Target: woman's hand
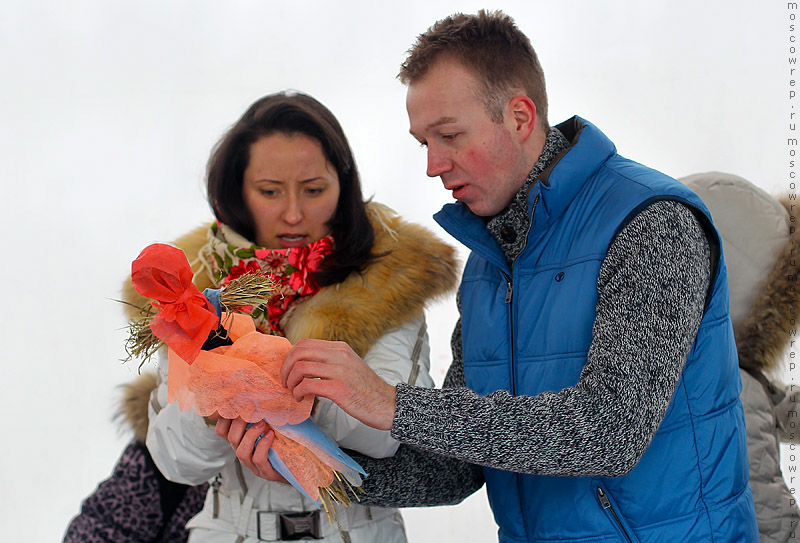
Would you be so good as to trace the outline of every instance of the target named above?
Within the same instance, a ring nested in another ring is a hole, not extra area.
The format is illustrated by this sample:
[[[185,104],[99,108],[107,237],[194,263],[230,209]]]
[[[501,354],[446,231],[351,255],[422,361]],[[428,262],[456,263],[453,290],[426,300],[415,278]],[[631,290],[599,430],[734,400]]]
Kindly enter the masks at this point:
[[[288,353],[281,368],[281,376],[284,384],[299,402],[307,395],[322,396],[331,400],[352,416],[368,426],[382,430],[390,430],[393,423],[396,404],[396,388],[383,381],[345,342],[335,342],[313,339],[300,339]]]
[[[268,459],[268,453],[274,440],[274,432],[271,428],[265,433],[268,425],[262,420],[248,428],[246,422],[240,418],[234,420],[218,418],[215,427],[216,433],[231,444],[237,457],[243,465],[249,469],[256,475],[267,480],[288,483],[285,478],[273,469]]]

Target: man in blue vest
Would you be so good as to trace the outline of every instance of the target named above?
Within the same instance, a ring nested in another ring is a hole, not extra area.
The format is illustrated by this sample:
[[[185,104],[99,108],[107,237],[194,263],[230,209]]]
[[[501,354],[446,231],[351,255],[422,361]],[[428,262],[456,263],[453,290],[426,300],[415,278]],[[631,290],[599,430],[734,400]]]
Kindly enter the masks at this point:
[[[748,472],[737,357],[728,309],[726,272],[719,237],[701,200],[677,181],[618,155],[612,142],[590,122],[577,117],[550,128],[543,73],[529,41],[506,14],[481,12],[475,16],[458,14],[441,20],[420,36],[401,69],[400,80],[408,86],[407,103],[411,134],[427,148],[429,177],[438,177],[458,202],[446,205],[435,217],[441,226],[471,250],[458,293],[461,316],[453,335],[453,361],[442,390],[385,385],[346,345],[301,339],[286,358],[283,377],[297,398],[311,393],[331,398],[355,418],[387,431],[404,444],[392,460],[359,459],[370,474],[364,485],[367,504],[411,506],[456,503],[485,482],[502,543],[543,541],[736,542],[758,540]]]

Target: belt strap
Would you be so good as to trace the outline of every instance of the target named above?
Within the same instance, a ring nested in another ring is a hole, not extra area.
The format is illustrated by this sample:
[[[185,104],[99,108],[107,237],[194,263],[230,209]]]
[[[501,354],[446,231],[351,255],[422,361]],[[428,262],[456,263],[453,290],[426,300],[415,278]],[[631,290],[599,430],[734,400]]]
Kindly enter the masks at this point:
[[[309,522],[316,522],[313,536],[319,539],[339,533],[345,543],[350,541],[349,531],[373,521],[381,520],[394,514],[396,510],[389,508],[373,508],[356,505],[348,507],[336,506],[336,510],[338,522],[330,523],[324,511],[316,510],[305,512],[286,512],[264,511],[253,509],[253,500],[248,496],[231,497],[222,492],[218,492],[217,499],[221,510],[231,515],[231,522],[238,535],[256,538],[260,541],[281,541],[283,536],[286,540],[289,530],[304,531]],[[301,515],[305,514],[314,518],[304,519]]]
[[[412,366],[407,383],[412,386],[415,385],[420,371],[420,367],[419,360],[423,343],[427,329],[427,326],[423,316],[423,321],[421,326],[418,331],[416,342],[412,352],[411,358]]]
[[[255,525],[248,529],[247,535],[255,537],[260,541],[276,541],[296,539],[321,539],[340,531],[336,524],[331,525],[322,511],[315,511],[286,513],[267,511],[254,511],[251,518],[255,518]]]
[[[317,522],[315,537],[319,539],[338,533],[342,536],[344,543],[350,543],[349,531],[374,520],[380,520],[394,514],[394,509],[372,509],[368,507],[338,508],[337,515],[339,522],[330,523],[325,513],[319,510],[305,513],[315,516],[308,522]],[[280,541],[282,536],[287,538],[286,527],[287,519],[299,519],[299,522],[305,522],[302,517],[292,517],[292,515],[300,515],[304,513],[286,513],[267,511],[253,511],[247,535],[255,537],[262,541]],[[284,529],[282,533],[281,527],[283,522]],[[282,520],[282,515],[286,517]]]

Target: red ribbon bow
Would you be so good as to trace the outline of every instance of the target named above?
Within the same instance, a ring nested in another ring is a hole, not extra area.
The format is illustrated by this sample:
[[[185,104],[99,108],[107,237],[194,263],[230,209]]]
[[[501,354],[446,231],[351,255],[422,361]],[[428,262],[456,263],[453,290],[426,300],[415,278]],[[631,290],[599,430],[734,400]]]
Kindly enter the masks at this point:
[[[163,244],[154,244],[145,248],[132,264],[132,285],[142,295],[157,301],[152,305],[160,309],[150,324],[151,331],[185,361],[191,364],[198,355],[210,332],[218,328],[219,319],[213,306],[192,282],[193,274],[190,266],[183,252],[175,247]]]

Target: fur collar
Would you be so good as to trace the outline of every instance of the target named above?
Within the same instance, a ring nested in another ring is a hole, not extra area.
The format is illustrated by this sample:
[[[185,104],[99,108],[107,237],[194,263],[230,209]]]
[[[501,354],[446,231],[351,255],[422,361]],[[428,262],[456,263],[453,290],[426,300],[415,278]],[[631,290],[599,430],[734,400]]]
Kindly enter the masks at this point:
[[[146,437],[149,419],[148,408],[151,392],[157,387],[157,377],[155,372],[147,371],[142,373],[131,382],[123,386],[123,392],[117,417],[132,428],[135,438],[144,443]]]
[[[796,230],[792,225],[786,244],[776,257],[772,270],[756,294],[748,315],[734,328],[740,367],[747,370],[768,371],[776,369],[780,364],[791,337],[796,330],[797,295],[794,291],[797,286],[797,279],[800,268],[797,264],[798,257],[794,255],[800,237]],[[786,198],[782,198],[781,203],[786,209],[790,217],[794,215],[792,211],[793,204]]]
[[[376,203],[369,203],[368,211],[375,233],[373,253],[380,256],[362,274],[351,274],[343,282],[323,288],[311,298],[295,305],[284,316],[281,323],[289,340],[293,343],[302,338],[313,338],[347,342],[361,357],[384,334],[421,314],[426,303],[451,291],[455,286],[459,269],[455,249],[440,240],[426,228],[406,222],[387,207]],[[147,408],[150,392],[155,386],[155,374],[147,373],[125,386],[120,414],[133,427],[136,437],[143,441],[147,426]],[[195,273],[195,282],[200,290],[214,285],[198,254],[206,242],[209,225],[204,225],[176,240],[175,245],[184,251]],[[131,305],[125,305],[128,318],[139,316],[135,306],[141,307],[149,301],[135,291],[128,280],[123,286],[123,300]]]

